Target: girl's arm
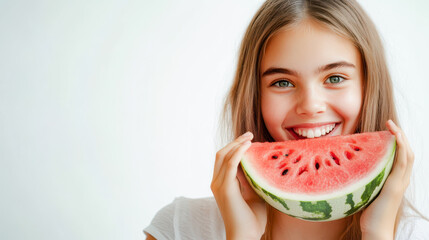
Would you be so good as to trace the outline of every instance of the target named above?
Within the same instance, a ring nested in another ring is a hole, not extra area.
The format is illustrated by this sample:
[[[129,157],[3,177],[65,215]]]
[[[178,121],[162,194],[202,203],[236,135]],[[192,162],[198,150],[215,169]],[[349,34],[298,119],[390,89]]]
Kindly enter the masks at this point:
[[[217,152],[211,188],[222,216],[224,222],[227,239],[246,239],[250,240],[255,239],[259,240],[264,233],[267,217],[265,202],[256,195],[248,184],[239,166],[240,161],[244,153],[250,146],[253,136],[250,132],[241,136]]]
[[[360,223],[362,234],[362,239],[368,240],[373,239],[381,240],[382,239],[394,240],[394,234],[395,222],[405,191],[409,185],[414,159],[414,154],[403,131],[390,120],[386,124],[391,133],[396,136],[397,146],[397,153],[393,168],[384,185],[379,195],[374,202],[369,205],[363,212],[361,216]]]

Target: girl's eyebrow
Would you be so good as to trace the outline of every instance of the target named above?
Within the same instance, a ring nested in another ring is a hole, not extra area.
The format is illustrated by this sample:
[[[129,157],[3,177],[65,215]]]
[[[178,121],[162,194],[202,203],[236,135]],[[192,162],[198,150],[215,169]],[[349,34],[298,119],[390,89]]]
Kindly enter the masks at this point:
[[[344,67],[355,68],[357,67],[353,64],[349,62],[345,61],[339,61],[322,66],[317,69],[316,73],[319,73],[331,70],[332,69]],[[271,67],[266,70],[262,75],[262,77],[269,75],[276,74],[278,73],[291,75],[296,76],[300,75],[299,74],[298,72],[290,69],[284,68],[275,67]]]
[[[352,68],[356,68],[357,67],[353,64],[349,62],[345,61],[338,61],[340,62],[336,62],[328,64],[324,66],[319,67],[317,73],[325,72],[326,71],[337,68],[346,67]]]
[[[262,77],[269,75],[277,74],[278,73],[291,75],[295,76],[300,75],[296,71],[285,68],[271,67],[272,68],[268,68],[262,75]]]

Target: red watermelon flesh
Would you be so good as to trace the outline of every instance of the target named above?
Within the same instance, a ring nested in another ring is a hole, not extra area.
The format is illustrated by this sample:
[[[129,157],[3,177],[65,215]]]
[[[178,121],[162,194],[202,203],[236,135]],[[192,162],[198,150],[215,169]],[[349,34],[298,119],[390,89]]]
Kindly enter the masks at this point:
[[[279,190],[290,193],[305,194],[328,194],[356,182],[365,177],[377,167],[381,158],[386,155],[386,143],[391,142],[394,137],[390,132],[386,131],[380,132],[368,133],[320,138],[269,143],[253,143],[246,153],[244,159],[250,163],[258,175],[265,179],[268,185]]]

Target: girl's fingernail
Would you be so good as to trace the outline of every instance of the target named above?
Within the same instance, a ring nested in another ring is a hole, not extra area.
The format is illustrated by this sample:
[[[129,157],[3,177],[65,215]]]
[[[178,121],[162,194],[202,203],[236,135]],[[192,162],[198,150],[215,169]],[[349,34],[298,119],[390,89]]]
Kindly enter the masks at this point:
[[[245,141],[243,144],[244,146],[251,145],[251,141]]]
[[[252,133],[248,131],[248,132],[245,133],[241,136],[245,137],[249,137],[253,134]]]

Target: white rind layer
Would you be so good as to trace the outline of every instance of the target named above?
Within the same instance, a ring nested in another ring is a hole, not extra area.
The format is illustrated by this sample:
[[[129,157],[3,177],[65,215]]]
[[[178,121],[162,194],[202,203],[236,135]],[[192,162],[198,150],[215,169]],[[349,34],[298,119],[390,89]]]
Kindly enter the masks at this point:
[[[250,181],[248,174],[252,176],[253,182],[260,186],[257,188],[250,182],[251,187],[272,206],[281,211],[290,215],[302,218],[319,218],[321,215],[310,212],[304,211],[300,205],[302,201],[314,202],[315,203],[319,201],[327,201],[332,208],[331,217],[328,219],[316,221],[329,221],[342,218],[348,216],[344,213],[351,209],[351,205],[346,203],[347,195],[352,194],[354,203],[358,203],[362,201],[361,197],[365,189],[366,185],[376,178],[384,169],[384,175],[380,185],[375,188],[369,199],[368,204],[378,194],[391,170],[395,154],[396,144],[394,136],[388,145],[388,149],[379,164],[365,177],[355,183],[344,188],[340,191],[336,191],[328,194],[313,195],[303,194],[288,194],[275,187],[271,187],[266,181],[257,175],[253,169],[248,167],[247,163],[244,158],[241,163],[248,181]],[[281,203],[275,200],[260,189],[263,189],[273,195],[280,199],[288,206],[289,210]]]

